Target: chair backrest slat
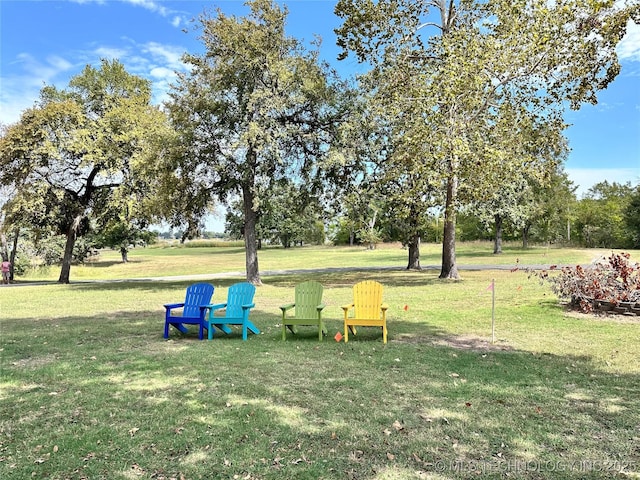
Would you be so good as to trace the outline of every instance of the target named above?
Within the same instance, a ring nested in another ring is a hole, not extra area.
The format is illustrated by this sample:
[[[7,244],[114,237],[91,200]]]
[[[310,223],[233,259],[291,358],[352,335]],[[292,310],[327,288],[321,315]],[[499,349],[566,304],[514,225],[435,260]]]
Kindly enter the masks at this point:
[[[355,317],[363,319],[377,319],[381,318],[381,308],[383,296],[383,286],[378,282],[369,280],[357,283],[353,288],[354,292],[354,301]]]
[[[225,315],[228,318],[238,318],[243,316],[243,312],[241,306],[245,304],[249,304],[253,303],[253,299],[255,292],[255,286],[247,282],[240,282],[229,287],[227,298],[227,305]]]
[[[317,318],[318,315],[317,306],[322,303],[323,286],[318,282],[312,280],[298,284],[295,289],[295,316],[298,318]]]
[[[197,283],[191,285],[187,288],[183,311],[183,317],[198,317],[200,314],[200,310],[199,306],[209,304],[214,291],[213,285],[206,283]]]

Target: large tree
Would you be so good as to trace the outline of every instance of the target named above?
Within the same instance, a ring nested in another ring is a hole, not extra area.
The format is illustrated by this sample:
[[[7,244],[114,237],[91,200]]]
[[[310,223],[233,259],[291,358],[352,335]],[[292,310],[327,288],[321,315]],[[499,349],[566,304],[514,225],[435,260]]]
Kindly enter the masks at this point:
[[[285,34],[286,9],[271,0],[255,0],[247,3],[251,12],[245,17],[228,16],[218,9],[215,16],[203,14],[200,20],[205,53],[185,55],[184,61],[191,66],[190,73],[181,75],[168,106],[173,123],[179,133],[176,153],[167,164],[174,178],[188,176],[190,181],[182,183],[186,194],[193,199],[193,207],[201,211],[216,197],[225,203],[240,195],[244,208],[244,236],[246,252],[246,273],[248,282],[260,284],[256,234],[257,214],[264,195],[268,195],[272,182],[287,177],[293,180],[299,188],[313,188],[319,179],[319,162],[326,153],[330,133],[335,124],[335,109],[331,106],[336,92],[327,69],[319,63],[317,51],[306,52],[299,42]]]
[[[148,137],[161,125],[166,123],[163,114],[150,104],[151,90],[149,81],[128,73],[120,62],[103,60],[99,68],[87,65],[81,73],[70,80],[68,89],[63,90],[50,86],[43,87],[38,104],[22,113],[18,123],[10,127],[0,141],[0,184],[14,186],[17,192],[16,199],[35,199],[43,205],[41,211],[35,211],[28,201],[14,203],[14,210],[22,204],[25,215],[37,214],[42,227],[46,224],[66,236],[66,241],[59,283],[69,283],[73,249],[77,238],[88,232],[91,218],[98,216],[109,204],[115,190],[131,181],[132,166],[145,151]],[[14,217],[20,217],[15,210]]]
[[[335,12],[346,21],[337,31],[344,56],[353,51],[359,60],[369,62],[375,99],[401,134],[394,139],[404,152],[414,152],[414,157],[422,161],[432,180],[442,182],[445,213],[441,278],[459,278],[455,256],[456,213],[460,205],[481,197],[509,179],[514,170],[542,178],[555,167],[554,159],[562,147],[563,111],[566,105],[578,109],[583,102],[595,103],[598,90],[607,87],[619,71],[615,48],[624,34],[628,19],[639,20],[639,5],[619,6],[612,0],[562,0],[554,2],[543,0],[382,0],[375,2],[339,0]],[[407,163],[407,173],[415,172],[416,161]],[[423,193],[406,189],[408,197]]]

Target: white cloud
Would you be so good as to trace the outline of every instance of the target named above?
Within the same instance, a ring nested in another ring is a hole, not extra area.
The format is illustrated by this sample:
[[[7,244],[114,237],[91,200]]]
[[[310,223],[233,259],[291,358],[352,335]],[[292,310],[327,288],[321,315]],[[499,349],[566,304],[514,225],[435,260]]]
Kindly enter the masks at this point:
[[[175,70],[164,67],[156,67],[151,69],[149,73],[152,78],[161,80],[168,79],[170,80],[176,77]]]
[[[582,198],[587,191],[596,184],[606,181],[613,183],[625,184],[630,181],[632,186],[640,185],[640,164],[637,168],[620,168],[616,169],[594,168],[565,168],[566,172],[570,180],[577,186],[576,195],[578,199]]]
[[[165,45],[154,42],[150,42],[141,46],[142,52],[151,54],[151,57],[170,67],[179,70],[183,70],[185,67],[181,59],[184,52],[184,48],[169,45]]]
[[[630,20],[627,26],[627,31],[624,37],[617,47],[617,52],[620,59],[629,61],[640,62],[640,25],[637,25]]]
[[[186,22],[182,16],[177,15],[175,16],[174,16],[171,22],[172,26],[176,27],[177,28]]]
[[[96,57],[100,59],[104,58],[110,60],[120,59],[127,56],[129,53],[128,49],[115,47],[102,46],[93,50],[92,54],[93,53],[92,57]]]
[[[58,81],[66,77],[74,68],[74,63],[58,55],[52,55],[41,61],[26,53],[21,53],[16,57],[14,64],[19,65],[21,73],[16,75],[0,76],[0,123],[11,124],[18,120],[22,111],[33,106],[34,102],[38,99],[41,88],[46,85],[56,85]]]
[[[144,8],[150,11],[158,13],[163,16],[168,16],[170,11],[170,10],[160,4],[160,3],[153,0],[124,0],[125,3],[127,3]]]

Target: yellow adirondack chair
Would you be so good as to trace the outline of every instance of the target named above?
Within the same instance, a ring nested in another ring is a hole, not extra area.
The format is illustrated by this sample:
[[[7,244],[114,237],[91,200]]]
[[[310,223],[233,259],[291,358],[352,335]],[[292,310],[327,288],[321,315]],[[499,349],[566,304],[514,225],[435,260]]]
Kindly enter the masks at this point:
[[[367,326],[382,327],[383,339],[383,343],[387,344],[387,332],[386,313],[388,306],[382,301],[383,287],[379,282],[373,281],[363,281],[354,285],[353,289],[354,295],[354,303],[342,306],[344,313],[344,341],[348,343],[348,335],[350,330],[355,336],[356,332],[356,326]],[[351,310],[353,310],[353,315],[349,315]]]

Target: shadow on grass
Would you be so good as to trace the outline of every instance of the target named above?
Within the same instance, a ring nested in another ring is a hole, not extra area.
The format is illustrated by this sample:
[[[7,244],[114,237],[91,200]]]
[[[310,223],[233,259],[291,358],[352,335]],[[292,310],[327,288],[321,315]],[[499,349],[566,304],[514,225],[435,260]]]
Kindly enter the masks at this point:
[[[24,321],[3,320],[3,380],[12,386],[3,390],[0,408],[3,429],[1,474],[3,478],[75,477],[80,464],[85,478],[122,478],[144,472],[144,478],[280,478],[376,479],[389,478],[421,478],[438,472],[448,478],[497,478],[576,479],[616,478],[624,464],[637,466],[640,455],[637,439],[640,422],[640,376],[636,374],[611,374],[602,370],[587,356],[538,354],[514,349],[494,350],[426,324],[395,322],[389,344],[383,346],[378,329],[364,329],[348,344],[327,339],[319,343],[312,333],[281,342],[277,316],[257,308],[251,316],[264,333],[243,342],[236,326],[232,335],[218,334],[213,341],[198,341],[195,330],[184,336],[173,332],[169,341],[162,339],[164,319],[155,311],[113,312],[107,319],[103,315]]]
[[[313,272],[265,276],[261,279],[264,285],[286,288],[292,288],[299,283],[312,279],[322,283],[325,288],[350,286],[360,281],[367,280],[376,280],[388,286],[408,286],[440,284],[444,281],[438,279],[433,271],[407,271],[403,269],[363,270],[354,269],[336,272]],[[136,279],[77,282],[72,282],[69,286],[76,289],[90,291],[118,291],[136,289],[158,291],[170,289],[185,290],[191,284],[201,282],[211,283],[217,288],[227,288],[233,284],[246,281],[243,276],[219,278],[214,274],[209,278],[178,280],[173,279],[161,280]],[[39,285],[44,282],[32,282]],[[51,285],[56,282],[46,282]],[[256,292],[260,292],[260,286]]]

